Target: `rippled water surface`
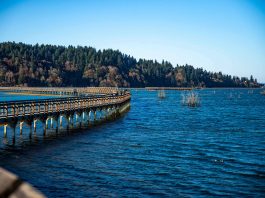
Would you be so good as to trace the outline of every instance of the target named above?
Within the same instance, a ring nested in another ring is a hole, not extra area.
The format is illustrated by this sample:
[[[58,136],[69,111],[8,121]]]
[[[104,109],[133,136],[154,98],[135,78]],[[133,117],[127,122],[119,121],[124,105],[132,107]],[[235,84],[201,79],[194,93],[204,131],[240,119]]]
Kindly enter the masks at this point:
[[[39,99],[43,99],[56,98],[62,97],[64,96],[60,96],[58,95],[59,96],[53,95],[54,96],[40,95],[22,95],[18,93],[16,93],[0,92],[0,102],[10,101],[25,100],[29,100],[37,98]]]
[[[3,137],[3,127],[0,128],[0,166],[12,171],[36,187],[49,197],[89,197],[93,196],[122,197],[147,197],[154,196],[173,197],[180,196],[189,197],[225,195],[236,197],[242,196],[265,197],[265,97],[260,94],[260,90],[251,91],[246,89],[220,89],[214,90],[198,90],[202,103],[199,108],[191,108],[181,105],[181,91],[166,91],[166,99],[162,100],[157,98],[157,92],[138,90],[132,90],[131,110],[118,120],[89,129],[67,133],[62,131],[57,134],[54,130],[49,130],[45,137],[40,129],[30,139],[26,129],[21,136],[17,131],[14,142],[9,130],[7,139]]]

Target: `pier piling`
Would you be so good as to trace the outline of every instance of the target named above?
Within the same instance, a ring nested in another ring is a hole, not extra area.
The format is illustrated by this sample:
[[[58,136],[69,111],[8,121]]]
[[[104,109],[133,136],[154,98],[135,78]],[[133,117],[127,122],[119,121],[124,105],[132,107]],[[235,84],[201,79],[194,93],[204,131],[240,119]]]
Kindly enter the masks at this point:
[[[45,135],[48,128],[52,129],[56,126],[55,130],[58,131],[60,127],[63,127],[63,117],[65,117],[66,123],[66,129],[75,128],[75,127],[80,128],[87,125],[90,126],[92,120],[94,124],[98,124],[110,118],[113,119],[119,114],[119,109],[124,109],[130,101],[130,93],[127,91],[121,91],[115,88],[76,88],[76,92],[71,88],[61,89],[63,88],[29,88],[11,87],[13,88],[0,87],[0,91],[4,91],[20,93],[28,93],[65,94],[68,96],[57,98],[43,99],[0,102],[0,126],[3,126],[4,137],[6,137],[8,132],[7,127],[9,127],[13,130],[13,134],[15,137],[15,129],[19,123],[20,134],[22,134],[24,121],[29,126],[30,134],[32,133],[32,124],[34,133],[37,131],[37,120],[41,121],[44,135]]]

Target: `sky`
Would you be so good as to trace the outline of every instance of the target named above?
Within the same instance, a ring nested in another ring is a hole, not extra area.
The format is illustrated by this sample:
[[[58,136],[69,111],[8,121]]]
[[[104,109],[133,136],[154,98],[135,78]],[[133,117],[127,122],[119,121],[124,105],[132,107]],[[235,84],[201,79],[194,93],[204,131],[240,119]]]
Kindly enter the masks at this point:
[[[260,82],[265,82],[265,0],[0,0],[0,42],[12,41],[30,44],[43,44],[91,46],[100,49],[117,49],[136,58],[154,59],[158,61],[167,60],[175,66],[179,64],[188,64],[208,70],[243,77],[249,77],[253,75]]]

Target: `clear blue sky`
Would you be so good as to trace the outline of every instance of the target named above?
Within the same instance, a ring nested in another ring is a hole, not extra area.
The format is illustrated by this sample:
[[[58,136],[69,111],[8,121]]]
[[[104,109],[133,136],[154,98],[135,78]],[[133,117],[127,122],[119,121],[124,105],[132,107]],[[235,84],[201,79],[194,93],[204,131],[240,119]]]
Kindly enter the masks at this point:
[[[98,49],[110,48],[118,49],[124,53],[129,54],[137,58],[157,59],[159,62],[163,59],[170,61],[173,65],[186,63],[212,71],[221,71],[227,74],[249,77],[252,73],[261,82],[265,82],[265,0],[259,0],[92,0],[26,0],[22,1],[12,0],[0,0],[0,42],[7,41],[23,42],[31,44],[42,43],[47,44],[92,46]]]

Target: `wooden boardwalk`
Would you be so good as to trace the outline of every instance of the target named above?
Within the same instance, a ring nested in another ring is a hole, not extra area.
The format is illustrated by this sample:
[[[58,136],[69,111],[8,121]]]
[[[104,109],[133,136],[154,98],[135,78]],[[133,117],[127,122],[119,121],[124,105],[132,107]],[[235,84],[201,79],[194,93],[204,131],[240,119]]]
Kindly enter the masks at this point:
[[[74,121],[73,117],[76,116],[76,121],[79,120],[81,126],[85,121],[88,125],[91,120],[91,113],[93,116],[93,121],[108,119],[112,119],[129,108],[131,95],[129,91],[115,88],[18,88],[14,87],[10,88],[2,87],[0,90],[9,92],[30,93],[37,93],[54,94],[59,95],[63,94],[63,97],[58,98],[29,100],[11,101],[0,102],[0,126],[4,126],[4,135],[6,136],[8,126],[14,130],[18,124],[21,132],[22,132],[24,122],[32,129],[32,125],[35,132],[36,128],[36,122],[40,120],[43,124],[43,129],[45,132],[48,126],[48,121],[50,121],[52,127],[55,122],[56,124],[56,131],[62,124],[62,119],[65,118],[67,122],[67,130],[72,125]],[[97,117],[97,113],[102,116],[99,118]]]
[[[68,95],[72,96],[81,95],[81,96],[92,95],[112,94],[116,94],[120,92],[124,91],[124,89],[120,89],[111,87],[50,87],[24,87],[0,87],[0,91],[10,92],[17,93],[29,93],[40,94],[59,95]]]
[[[90,126],[92,122],[99,124],[102,122],[115,119],[121,114],[129,109],[131,96],[129,91],[121,89],[113,88],[47,88],[15,87],[0,87],[0,91],[2,91],[20,94],[35,94],[60,95],[61,97],[46,99],[25,100],[0,102],[0,126],[3,127],[4,134],[4,138],[7,138],[7,127],[11,128],[13,132],[13,143],[15,136],[17,126],[22,134],[24,124],[29,125],[30,135],[32,134],[32,126],[35,133],[36,131],[36,124],[38,121],[42,123],[44,135],[49,124],[52,129],[55,125],[56,132],[63,127],[63,117],[66,122],[66,128],[68,130],[75,125],[84,126]],[[0,169],[0,198],[5,197],[39,198],[43,198],[46,197],[28,184],[22,181],[15,175],[1,168]]]

